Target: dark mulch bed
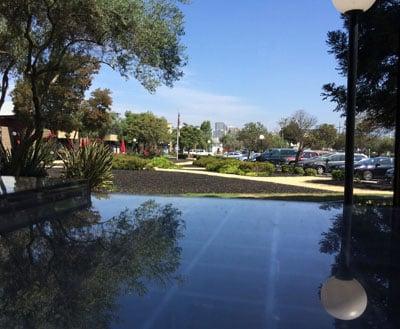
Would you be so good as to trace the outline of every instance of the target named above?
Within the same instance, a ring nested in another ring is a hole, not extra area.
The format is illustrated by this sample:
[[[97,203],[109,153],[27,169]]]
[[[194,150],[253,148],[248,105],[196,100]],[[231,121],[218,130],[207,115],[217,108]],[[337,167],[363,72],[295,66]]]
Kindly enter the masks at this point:
[[[376,183],[360,182],[355,181],[354,184],[354,188],[362,189],[377,190],[391,191],[393,187],[388,182],[382,181]],[[312,181],[313,183],[330,185],[337,186],[344,186],[344,182],[343,181],[325,180],[319,180],[317,179]]]
[[[174,194],[197,193],[311,193],[326,192],[313,189],[277,184],[264,182],[248,181],[239,179],[182,173],[153,171],[132,171],[114,170],[114,187],[116,192],[139,194]]]

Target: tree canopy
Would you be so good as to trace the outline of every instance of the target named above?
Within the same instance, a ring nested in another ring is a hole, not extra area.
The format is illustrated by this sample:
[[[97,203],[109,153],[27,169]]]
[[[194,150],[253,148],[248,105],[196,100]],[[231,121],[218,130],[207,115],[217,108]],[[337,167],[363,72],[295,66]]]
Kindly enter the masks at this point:
[[[298,144],[299,146],[298,152],[296,158],[297,162],[303,149],[310,144],[310,139],[309,139],[312,128],[317,124],[317,119],[303,110],[300,110],[295,112],[292,116],[282,119],[280,123],[281,128],[281,132],[285,139],[294,144]]]
[[[170,141],[171,137],[167,120],[164,118],[155,116],[152,112],[138,113],[133,113],[129,111],[125,113],[125,117],[121,122],[123,136],[129,141],[136,139],[137,143],[142,145],[144,149],[154,150],[160,143],[167,143]]]
[[[400,0],[382,0],[376,2],[374,6],[360,17],[360,42],[357,88],[357,111],[369,124],[371,128],[393,128],[396,108],[396,94],[397,64],[399,53],[400,14]],[[327,41],[329,48],[329,53],[335,56],[339,73],[343,76],[347,76],[348,58],[348,17],[343,15],[345,30],[338,30],[329,32]],[[346,86],[330,83],[323,86],[323,98],[336,103],[336,111],[344,112],[346,108]]]
[[[134,77],[149,91],[154,91],[161,83],[170,86],[183,75],[182,69],[186,61],[181,39],[184,33],[183,22],[183,15],[178,5],[181,0],[51,0],[9,0],[0,2],[0,72],[2,76],[0,106],[2,105],[8,90],[10,78],[24,84],[25,94],[29,96],[31,119],[34,129],[30,129],[23,137],[14,155],[23,158],[26,151],[36,140],[40,139],[50,114],[48,110],[60,112],[72,105],[67,102],[57,102],[65,98],[49,97],[57,94],[52,89],[59,85],[63,93],[69,93],[75,86],[69,86],[68,77],[79,73],[82,68],[91,67],[98,68],[102,65],[106,65],[117,71],[125,78]],[[60,103],[53,106],[52,101]]]
[[[111,127],[113,120],[111,112],[112,101],[111,92],[109,89],[100,89],[98,88],[91,93],[91,97],[87,101],[83,102],[81,110],[81,127],[80,132],[85,136],[96,137],[101,138],[105,136],[108,132]]]
[[[268,133],[267,128],[263,124],[259,122],[251,122],[245,124],[243,128],[239,131],[238,136],[238,140],[242,142],[243,146],[249,151],[249,155],[251,151],[257,151],[261,150],[262,146],[261,144],[260,135],[264,135],[264,138]]]

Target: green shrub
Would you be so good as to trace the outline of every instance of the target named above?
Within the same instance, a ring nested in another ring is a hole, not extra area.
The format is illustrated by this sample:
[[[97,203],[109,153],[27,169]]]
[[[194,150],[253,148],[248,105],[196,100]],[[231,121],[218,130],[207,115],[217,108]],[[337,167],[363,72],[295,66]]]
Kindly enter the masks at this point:
[[[274,165],[272,163],[266,162],[239,162],[239,169],[249,176],[269,176],[274,173],[276,169]],[[250,173],[254,173],[256,175],[249,175]]]
[[[209,161],[206,165],[206,170],[209,171],[215,172],[219,172],[221,168],[228,165],[233,163],[232,160],[215,159],[211,161]],[[202,160],[197,160],[200,161]]]
[[[184,153],[185,154],[178,154],[178,159],[187,159],[188,158],[188,154]]]
[[[305,176],[317,176],[318,174],[317,170],[313,168],[308,168],[306,169],[305,170]]]
[[[332,173],[332,179],[335,181],[343,181],[345,177],[345,173],[344,170],[333,170]]]
[[[150,169],[148,165],[150,161],[148,159],[144,159],[137,156],[129,155],[117,155],[113,157],[112,165],[112,169],[119,170],[139,170]]]
[[[305,172],[303,168],[301,167],[295,167],[294,169],[294,173],[295,175],[304,176]]]
[[[295,172],[295,167],[292,165],[284,164],[286,165],[282,165],[281,169],[282,173],[287,174],[294,174]]]
[[[174,163],[167,158],[165,157],[156,157],[152,159],[151,159],[147,165],[146,167],[149,168],[157,168],[168,169],[172,169],[176,167]]]
[[[241,169],[240,171],[238,164],[233,163],[229,163],[219,168],[218,172],[224,174],[228,174],[243,175],[244,173]]]
[[[94,142],[84,147],[79,147],[68,149],[69,148],[64,148],[59,151],[59,155],[64,164],[65,170],[64,174],[66,178],[86,179],[88,181],[90,188],[111,188],[113,176],[112,177],[113,155],[108,146],[101,143]]]
[[[51,140],[44,140],[44,139],[36,142],[28,148],[25,152],[21,153],[20,145],[16,145],[11,151],[5,149],[1,142],[0,145],[0,175],[20,176],[39,177],[43,177],[47,175],[46,168],[51,167],[53,162],[55,159],[55,143]]]
[[[193,163],[194,166],[202,167],[206,168],[208,164],[217,162],[221,160],[222,160],[222,158],[218,158],[211,156],[204,156],[200,157],[195,161]]]

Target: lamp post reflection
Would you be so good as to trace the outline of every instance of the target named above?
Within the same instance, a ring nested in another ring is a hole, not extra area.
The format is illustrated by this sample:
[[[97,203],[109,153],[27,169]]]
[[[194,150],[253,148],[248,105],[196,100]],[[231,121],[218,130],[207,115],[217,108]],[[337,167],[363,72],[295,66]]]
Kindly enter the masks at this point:
[[[332,316],[337,319],[344,320],[353,320],[361,316],[365,311],[367,306],[368,300],[366,292],[362,285],[355,279],[351,271],[351,236],[352,214],[352,207],[345,206],[343,210],[343,219],[344,223],[341,235],[341,244],[337,272],[323,284],[321,291],[321,302],[325,310]]]

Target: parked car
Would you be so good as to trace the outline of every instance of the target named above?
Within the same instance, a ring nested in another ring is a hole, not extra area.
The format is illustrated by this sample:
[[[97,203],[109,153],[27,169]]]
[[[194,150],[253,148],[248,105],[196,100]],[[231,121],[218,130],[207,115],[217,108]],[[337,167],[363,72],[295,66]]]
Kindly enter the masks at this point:
[[[297,165],[303,167],[304,169],[308,168],[312,168],[317,170],[318,174],[322,174],[326,172],[329,172],[336,169],[340,169],[344,166],[345,162],[345,153],[333,153],[335,154],[326,155],[310,159],[309,160],[299,161]],[[358,162],[364,159],[368,159],[367,155],[361,154],[355,154],[354,159],[355,162]]]
[[[394,167],[394,159],[387,157],[379,157],[363,160],[357,163],[355,167],[355,175],[365,180],[369,180],[381,178],[385,178],[386,172],[390,169]]]
[[[270,162],[274,164],[288,164],[290,159],[296,156],[297,152],[297,150],[293,149],[272,149],[263,153],[258,157],[257,157],[256,161],[263,162]]]
[[[228,152],[224,154],[224,157],[236,159],[240,159],[243,155],[243,153],[239,151],[234,151],[232,152]]]
[[[239,158],[239,160],[244,161],[249,161],[253,162],[256,161],[257,157],[258,157],[262,154],[260,153],[251,153],[249,158],[248,153],[244,154],[243,154],[241,158]]]
[[[324,155],[323,154],[317,151],[305,150],[307,151],[303,151],[303,152],[300,156],[299,162],[300,161],[302,161],[306,160],[320,156]],[[289,157],[288,159],[288,163],[290,164],[294,164],[296,160],[296,155],[292,157]]]
[[[189,152],[193,155],[204,156],[213,155],[213,153],[211,152],[209,152],[205,150],[192,150]]]

